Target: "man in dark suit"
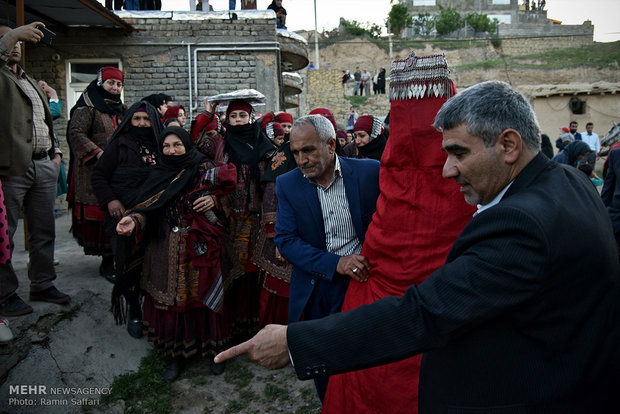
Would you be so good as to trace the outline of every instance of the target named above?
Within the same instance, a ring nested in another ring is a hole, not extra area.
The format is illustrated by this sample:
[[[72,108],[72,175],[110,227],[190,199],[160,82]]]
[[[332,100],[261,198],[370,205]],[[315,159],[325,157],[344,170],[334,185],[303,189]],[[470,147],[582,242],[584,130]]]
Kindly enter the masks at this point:
[[[616,149],[609,152],[607,161],[608,163],[608,168],[601,194],[603,202],[606,207],[612,223],[617,245],[620,253],[620,149]]]
[[[278,201],[275,242],[282,256],[293,265],[289,298],[289,322],[321,318],[340,311],[350,278],[365,281],[369,274],[368,260],[359,254],[366,230],[372,219],[379,193],[379,163],[375,160],[364,160],[341,158],[336,155],[336,134],[330,121],[321,115],[310,115],[299,119],[294,124],[291,132],[290,147],[299,168],[278,177],[276,183],[276,193]],[[327,385],[327,377],[317,382],[317,391],[322,401]]]
[[[457,181],[467,202],[479,209],[452,247],[445,264],[418,286],[411,286],[403,297],[388,297],[366,306],[319,320],[295,323],[287,327],[270,325],[251,340],[217,357],[216,361],[245,352],[265,366],[275,369],[288,363],[289,351],[298,376],[302,379],[360,369],[395,361],[424,352],[420,375],[419,412],[549,413],[582,412],[616,412],[619,403],[620,349],[620,268],[610,220],[589,178],[576,169],[551,162],[540,153],[539,127],[529,102],[505,83],[493,81],[478,84],[449,99],[438,112],[434,125],[443,132],[442,149],[448,154],[442,174]]]

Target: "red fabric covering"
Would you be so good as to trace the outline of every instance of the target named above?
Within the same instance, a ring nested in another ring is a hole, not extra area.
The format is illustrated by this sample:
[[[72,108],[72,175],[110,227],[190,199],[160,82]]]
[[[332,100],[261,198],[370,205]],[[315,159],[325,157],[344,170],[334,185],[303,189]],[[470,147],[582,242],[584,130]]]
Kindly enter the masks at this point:
[[[444,263],[451,246],[474,212],[474,207],[466,204],[454,181],[441,178],[445,155],[441,150],[442,135],[432,127],[434,117],[446,98],[427,97],[422,99],[393,100],[391,106],[391,132],[381,161],[380,180],[381,194],[377,203],[377,209],[367,233],[361,253],[369,259],[372,269],[370,278],[365,284],[351,280],[342,310],[346,311],[387,296],[400,295],[412,284],[419,284]],[[331,377],[322,413],[417,413],[418,380],[421,355],[400,362]]]

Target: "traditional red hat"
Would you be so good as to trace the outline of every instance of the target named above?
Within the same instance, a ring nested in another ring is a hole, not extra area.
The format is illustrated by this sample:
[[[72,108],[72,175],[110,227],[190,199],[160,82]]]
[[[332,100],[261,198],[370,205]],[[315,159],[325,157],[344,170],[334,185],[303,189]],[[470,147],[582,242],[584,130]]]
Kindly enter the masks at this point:
[[[99,83],[103,83],[105,80],[112,79],[121,80],[119,81],[123,82],[123,72],[119,69],[115,67],[107,66],[108,67],[103,67],[99,70],[98,77]]]
[[[331,111],[325,108],[316,108],[309,113],[310,115],[314,115],[316,114],[321,115],[327,118],[332,124],[335,130],[339,129],[337,127],[336,121]]]
[[[277,122],[282,123],[293,123],[293,118],[291,114],[290,113],[282,112],[278,114],[277,113],[276,118]]]
[[[284,129],[279,122],[275,122],[274,121],[273,126],[274,137],[282,136],[286,134],[285,130]]]
[[[563,126],[562,131],[566,133],[570,132],[569,128],[565,127],[564,128]]]
[[[273,113],[271,112],[269,112],[261,118],[261,126],[263,129],[270,123],[275,121],[275,117]]]
[[[184,107],[181,105],[176,105],[167,109],[166,113],[164,115],[163,119],[164,121],[168,119],[174,118],[178,118],[180,109],[183,109],[184,112],[186,112]]]
[[[346,139],[347,136],[345,131],[339,130],[337,130],[336,133],[336,137],[338,138],[342,138]]]
[[[239,110],[244,111],[250,114],[252,113],[253,109],[252,105],[246,101],[241,99],[237,99],[232,101],[228,104],[228,106],[226,111],[226,115],[227,119],[229,115],[232,111],[237,111]]]
[[[360,116],[355,123],[354,126],[353,130],[356,131],[365,131],[369,134],[370,134],[372,129],[373,123],[373,116],[369,115],[363,115],[365,116]]]

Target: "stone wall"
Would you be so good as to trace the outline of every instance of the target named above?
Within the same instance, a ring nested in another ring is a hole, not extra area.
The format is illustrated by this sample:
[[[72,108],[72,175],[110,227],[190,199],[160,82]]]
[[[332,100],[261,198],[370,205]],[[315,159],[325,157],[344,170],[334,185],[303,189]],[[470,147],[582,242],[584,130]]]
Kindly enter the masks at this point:
[[[119,30],[92,28],[72,28],[65,31],[58,30],[56,41],[53,47],[39,45],[27,46],[27,72],[35,78],[45,80],[58,91],[60,98],[66,102],[67,62],[82,59],[106,59],[120,60],[125,76],[124,101],[128,106],[151,93],[164,92],[175,97],[175,103],[182,104],[195,115],[203,110],[202,97],[244,88],[252,88],[261,91],[268,99],[263,111],[279,110],[281,77],[279,50],[276,38],[275,19],[260,13],[256,14],[257,18],[230,20],[220,14],[202,13],[160,12],[139,14],[126,12],[118,14],[139,31],[127,34]],[[57,133],[61,138],[65,136],[66,114],[55,123]],[[197,63],[197,79],[194,78],[194,59]],[[197,84],[197,92],[193,91],[195,80]],[[193,108],[189,107],[191,97]]]
[[[326,108],[330,110],[335,118],[339,129],[346,130],[347,116],[350,111],[351,103],[349,99],[352,93],[353,81],[348,82],[344,91],[343,91],[341,79],[342,71],[337,69],[307,70],[307,90],[305,96],[305,107],[308,112],[301,114],[303,115],[315,108]],[[365,104],[357,105],[357,111],[359,115],[373,115],[381,117],[385,116],[389,112],[390,106],[389,100],[387,95],[372,95],[367,99]],[[386,93],[389,88],[386,84]]]

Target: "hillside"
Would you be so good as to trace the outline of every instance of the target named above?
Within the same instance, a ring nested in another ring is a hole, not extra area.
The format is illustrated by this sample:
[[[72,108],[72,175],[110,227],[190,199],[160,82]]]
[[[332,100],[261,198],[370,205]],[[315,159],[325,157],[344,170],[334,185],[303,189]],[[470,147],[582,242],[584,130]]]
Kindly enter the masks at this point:
[[[464,87],[484,80],[495,79],[508,81],[514,85],[526,85],[607,82],[620,82],[620,42],[608,43],[598,43],[578,48],[559,49],[543,53],[521,56],[505,56],[500,48],[495,48],[487,41],[453,41],[451,42],[406,42],[400,50],[393,49],[393,59],[403,59],[413,50],[419,55],[445,53],[457,87]],[[390,68],[391,60],[385,48],[366,39],[356,38],[333,43],[319,49],[320,64],[323,69],[329,63],[333,69],[354,71],[355,67],[366,68],[374,74],[381,67]],[[313,61],[314,53],[313,43],[309,41],[309,59]]]

